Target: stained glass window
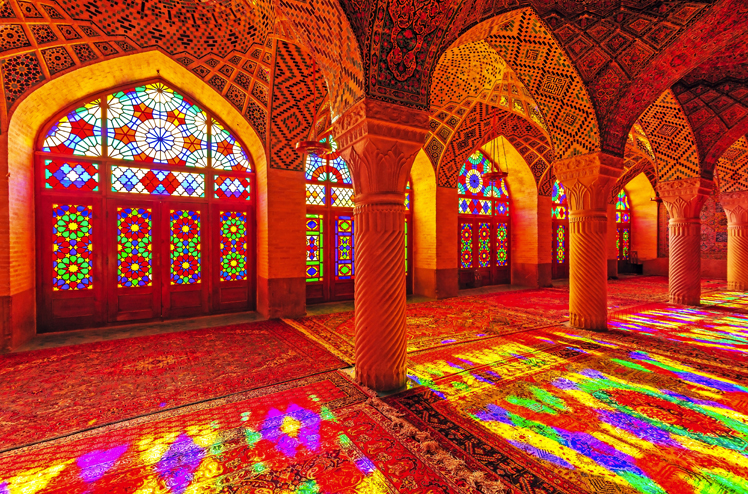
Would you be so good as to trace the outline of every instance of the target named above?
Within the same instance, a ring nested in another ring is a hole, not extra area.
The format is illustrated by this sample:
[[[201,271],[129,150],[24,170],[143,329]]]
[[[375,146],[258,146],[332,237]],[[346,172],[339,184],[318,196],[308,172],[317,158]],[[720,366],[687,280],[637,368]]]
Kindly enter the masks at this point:
[[[140,208],[117,208],[117,274],[119,287],[143,287],[152,285],[152,209]]]
[[[49,129],[46,136],[42,147],[43,151],[54,153],[71,154],[79,156],[98,157],[102,155],[102,117],[101,100],[97,99],[78,108],[69,113]]]
[[[119,166],[112,166],[112,192],[121,192],[188,197],[204,197],[204,175],[195,173],[175,172],[164,170],[156,170]]]
[[[478,223],[478,262],[480,267],[489,267],[491,262],[491,225],[488,223]]]
[[[220,276],[220,281],[243,281],[247,279],[247,215],[243,212],[220,212],[220,265],[221,269]]]
[[[335,256],[336,274],[336,279],[342,280],[351,278],[354,274],[354,231],[353,220],[351,216],[339,216],[336,220],[335,238],[336,252]]]
[[[235,177],[214,175],[214,185],[215,189],[214,196],[218,199],[234,199],[251,200],[251,180],[247,177]]]
[[[494,167],[484,151],[478,149],[462,165],[458,179],[458,214],[474,216],[478,222],[474,224],[462,223],[460,227],[460,265],[462,269],[500,267],[508,265],[509,247],[508,233],[509,205],[509,192],[505,178],[488,181],[484,179],[484,173],[491,172]],[[477,243],[473,246],[473,234],[476,235]],[[474,259],[467,258],[475,255]]]
[[[496,261],[498,266],[506,266],[508,261],[508,229],[506,223],[498,223],[496,228],[497,236],[496,250],[497,254],[496,255],[497,259]]]
[[[323,239],[324,229],[323,222],[324,216],[321,214],[306,214],[306,245],[307,249],[306,260],[306,275],[307,281],[322,281],[323,277]]]
[[[212,134],[211,144],[212,156],[212,164],[213,168],[218,169],[244,172],[251,171],[250,163],[245,150],[232,134],[227,130],[217,121],[213,119],[211,128]]]
[[[354,206],[353,199],[353,188],[349,188],[331,187],[331,205],[335,207],[344,207],[351,208]]]
[[[567,219],[567,200],[564,187],[557,179],[553,185],[552,200],[553,204],[552,209],[552,218],[562,220]]]
[[[60,205],[54,204],[52,208],[53,226],[52,248],[53,252],[53,278],[52,283],[54,291],[65,290],[84,290],[93,288],[93,280],[92,223],[93,215],[92,206],[70,205]]]
[[[467,269],[473,267],[473,246],[472,248],[473,238],[472,225],[469,223],[462,223],[460,226],[460,248],[461,268]]]
[[[187,285],[201,282],[201,216],[199,211],[179,210],[171,210],[170,217],[170,232],[171,285]]]
[[[556,261],[559,263],[564,263],[565,259],[565,238],[566,230],[564,225],[558,225],[556,231],[556,237],[555,241],[556,245],[555,253]]]
[[[616,240],[616,245],[618,252],[618,260],[628,260],[630,255],[631,215],[629,200],[624,189],[622,189],[619,193],[616,199],[616,221],[617,225]]]
[[[411,182],[409,179],[406,186],[405,202],[404,204],[408,212],[411,211],[411,197],[412,195]]]
[[[107,133],[109,156],[113,158],[151,163],[204,167],[208,165],[208,117],[206,113],[187,99],[161,83],[154,83],[115,93],[107,97]]]
[[[322,206],[325,205],[326,195],[326,186],[319,184],[306,184],[306,205],[318,205]]]
[[[90,191],[94,192],[99,190],[99,165],[95,163],[82,162],[60,159],[47,159],[45,162],[45,187],[49,189],[66,189],[82,191]]]

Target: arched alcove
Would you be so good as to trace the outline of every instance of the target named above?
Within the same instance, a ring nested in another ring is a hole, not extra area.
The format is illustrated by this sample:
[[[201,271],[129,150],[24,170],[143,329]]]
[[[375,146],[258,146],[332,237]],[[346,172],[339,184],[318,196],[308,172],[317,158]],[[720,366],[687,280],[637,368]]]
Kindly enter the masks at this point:
[[[258,276],[268,274],[267,243],[260,239],[267,230],[267,174],[266,157],[262,140],[234,107],[211,87],[180,65],[158,51],[154,50],[117,58],[86,66],[48,82],[26,97],[11,116],[0,154],[8,161],[8,201],[7,246],[7,257],[0,262],[0,286],[10,298],[10,307],[6,321],[10,328],[10,341],[8,346],[15,347],[35,334],[35,291],[36,281],[35,258],[34,150],[35,140],[44,124],[65,108],[93,93],[158,77],[166,83],[179,87],[189,88],[190,94],[199,105],[212,111],[244,142],[255,163],[257,173],[258,221]]]

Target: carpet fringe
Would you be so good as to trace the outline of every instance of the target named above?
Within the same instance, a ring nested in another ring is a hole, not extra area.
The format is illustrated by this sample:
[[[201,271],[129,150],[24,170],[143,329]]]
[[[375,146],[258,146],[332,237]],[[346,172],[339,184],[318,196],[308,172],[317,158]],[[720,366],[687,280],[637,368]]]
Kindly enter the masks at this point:
[[[462,460],[457,458],[439,444],[428,432],[420,430],[403,418],[403,414],[393,408],[374,395],[369,398],[366,403],[372,406],[390,420],[390,427],[391,432],[404,438],[409,438],[417,442],[420,450],[430,461],[443,467],[455,477],[463,481],[471,487],[485,494],[505,494],[503,483],[487,479],[484,472],[471,470],[469,466]],[[365,389],[369,395],[374,394],[373,390]]]

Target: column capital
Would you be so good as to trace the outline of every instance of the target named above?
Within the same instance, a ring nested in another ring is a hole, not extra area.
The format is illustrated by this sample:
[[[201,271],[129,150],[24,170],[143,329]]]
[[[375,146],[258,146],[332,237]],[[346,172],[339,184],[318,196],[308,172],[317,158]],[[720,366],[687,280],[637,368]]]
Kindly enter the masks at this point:
[[[713,181],[703,178],[691,178],[664,182],[660,182],[657,186],[657,190],[667,209],[671,219],[680,220],[698,218],[702,206],[706,198],[711,192],[713,185]]]
[[[748,190],[744,191],[738,191],[720,194],[719,201],[726,213],[729,226],[748,226]]]
[[[368,193],[403,193],[412,164],[418,151],[422,148],[429,129],[429,115],[426,111],[408,108],[389,103],[366,98],[352,107],[337,119],[333,126],[333,131],[339,146],[341,154],[348,163],[352,171],[355,194]]]
[[[597,152],[556,161],[553,166],[556,176],[564,185],[569,202],[572,211],[596,210],[607,211],[607,206],[611,189],[623,169],[623,158],[601,152]]]

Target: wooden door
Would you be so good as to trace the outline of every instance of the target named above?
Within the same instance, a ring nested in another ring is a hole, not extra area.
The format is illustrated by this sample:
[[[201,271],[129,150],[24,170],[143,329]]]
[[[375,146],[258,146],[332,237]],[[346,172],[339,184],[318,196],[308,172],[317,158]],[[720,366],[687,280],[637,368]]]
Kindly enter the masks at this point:
[[[108,320],[112,322],[159,318],[162,314],[162,292],[163,270],[159,268],[163,265],[162,248],[164,234],[161,218],[161,206],[158,201],[124,198],[111,201],[107,214],[107,227],[108,261],[106,278],[110,287],[108,291]]]
[[[208,312],[208,287],[211,276],[211,246],[206,234],[211,230],[205,204],[173,202],[169,201],[162,204],[161,221],[161,230],[163,237],[161,244],[162,316],[168,318],[200,315]]]
[[[254,227],[253,223],[254,215],[253,207],[247,205],[213,204],[211,208],[211,238],[213,259],[212,264],[216,267],[212,271],[212,310],[216,312],[246,310],[255,310],[254,290],[254,265],[251,261],[254,257]]]
[[[37,274],[37,286],[40,308],[38,312],[38,332],[50,332],[102,325],[105,319],[103,310],[107,288],[103,274],[105,261],[104,224],[100,198],[57,196],[51,195],[40,199],[37,214],[37,248],[40,264]]]
[[[355,227],[352,213],[331,215],[332,225],[328,231],[332,231],[332,235],[328,236],[331,245],[328,251],[329,266],[330,296],[331,301],[349,300],[354,298],[355,254]]]

